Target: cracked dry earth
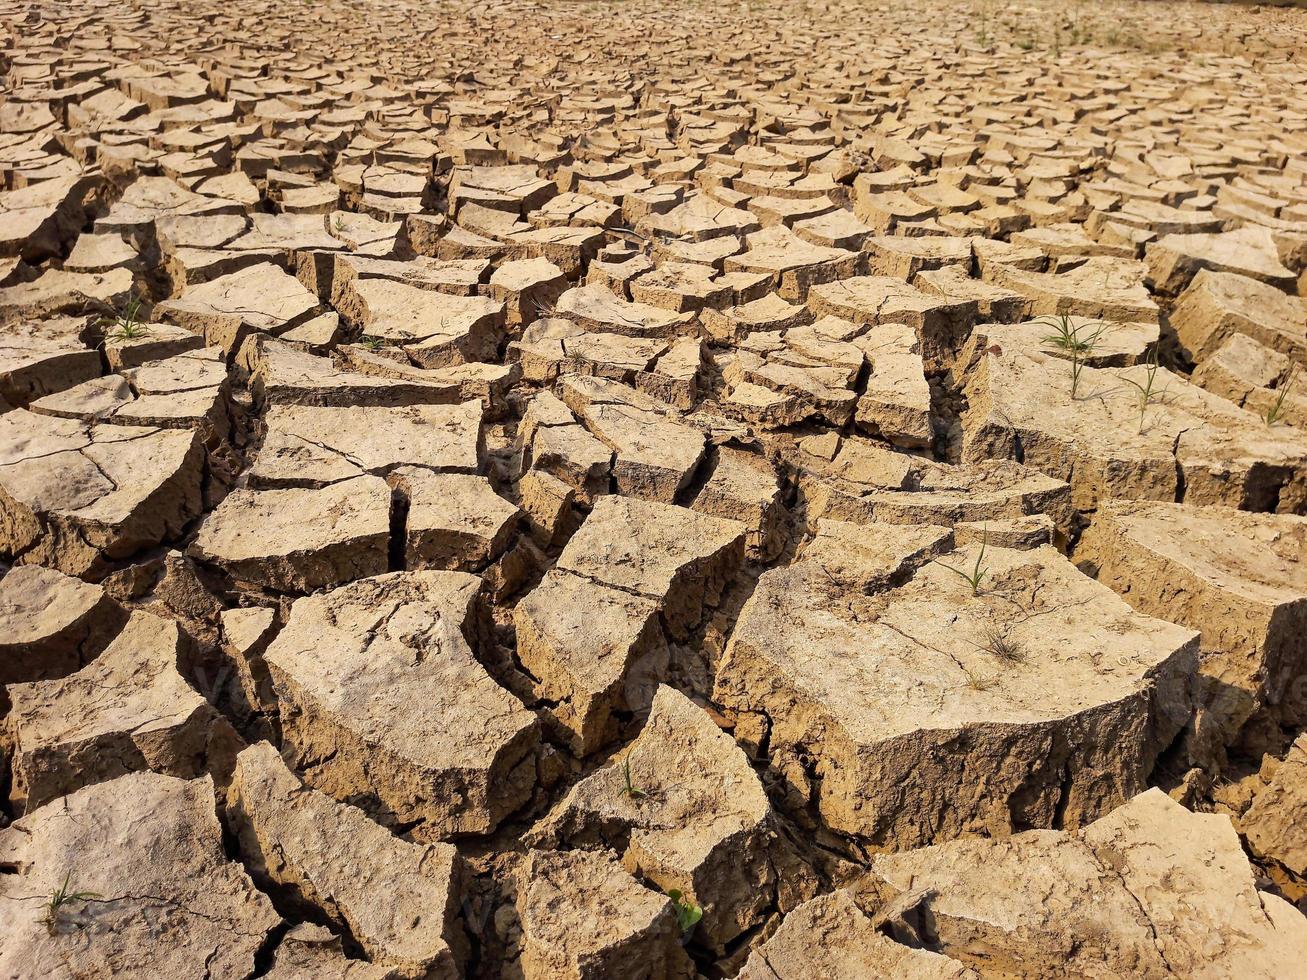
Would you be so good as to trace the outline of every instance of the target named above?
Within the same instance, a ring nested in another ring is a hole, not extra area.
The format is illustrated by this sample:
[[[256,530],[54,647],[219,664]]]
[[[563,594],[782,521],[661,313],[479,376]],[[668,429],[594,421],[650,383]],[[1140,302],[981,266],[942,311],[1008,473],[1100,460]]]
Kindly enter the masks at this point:
[[[593,2],[0,2],[0,978],[607,980],[1307,976],[1307,383],[1307,15],[1304,10],[1154,2]]]

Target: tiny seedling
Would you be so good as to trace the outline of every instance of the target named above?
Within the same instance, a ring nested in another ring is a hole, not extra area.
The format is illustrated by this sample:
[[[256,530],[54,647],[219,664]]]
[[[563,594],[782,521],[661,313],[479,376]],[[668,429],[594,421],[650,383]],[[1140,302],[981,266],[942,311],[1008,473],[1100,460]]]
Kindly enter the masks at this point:
[[[54,891],[49,900],[44,906],[46,912],[44,921],[51,932],[56,927],[60,911],[64,906],[76,901],[83,901],[100,898],[99,893],[73,891],[71,885],[71,872],[67,872],[61,886]]]
[[[344,231],[345,226],[342,214],[337,213],[334,217],[333,226],[335,231]]]
[[[362,335],[359,341],[360,345],[370,351],[376,351],[381,350],[384,346],[384,341],[379,338],[366,335]]]
[[[1272,426],[1283,416],[1284,404],[1294,380],[1294,375],[1292,367],[1285,383],[1280,389],[1275,401],[1265,414],[1264,419],[1267,426]]]
[[[1080,334],[1089,324],[1072,327],[1071,317],[1065,314],[1045,319],[1053,325],[1054,333],[1045,336],[1042,340],[1066,353],[1071,361],[1071,396],[1073,400],[1077,397],[1080,378],[1088,356],[1093,353],[1106,330],[1108,325],[1102,322],[1092,333]]]
[[[673,903],[676,910],[677,920],[682,932],[688,934],[703,917],[703,909],[677,889],[672,889],[667,892],[668,897]]]
[[[973,595],[979,595],[981,590],[981,584],[988,573],[988,568],[983,564],[987,548],[987,530],[982,536],[982,542],[972,569],[968,571],[939,561],[935,562],[942,567],[958,575],[970,584]]]
[[[147,334],[147,327],[139,321],[139,313],[142,301],[137,297],[133,297],[115,317],[105,319],[101,321],[104,325],[112,327],[109,338],[119,340],[129,340],[138,338]]]
[[[634,785],[632,778],[630,762],[629,757],[623,761],[623,769],[624,785],[622,790],[622,794],[632,800],[637,800],[645,798],[647,794],[644,790]]]
[[[1138,390],[1139,417],[1139,434],[1143,432],[1146,411],[1151,403],[1162,394],[1156,389],[1157,376],[1160,369],[1155,347],[1145,366],[1145,382],[1140,382],[1128,377],[1121,378]]]
[[[986,676],[967,669],[963,668],[966,678],[966,685],[969,689],[980,692],[987,690],[993,687],[997,680],[991,676]]]

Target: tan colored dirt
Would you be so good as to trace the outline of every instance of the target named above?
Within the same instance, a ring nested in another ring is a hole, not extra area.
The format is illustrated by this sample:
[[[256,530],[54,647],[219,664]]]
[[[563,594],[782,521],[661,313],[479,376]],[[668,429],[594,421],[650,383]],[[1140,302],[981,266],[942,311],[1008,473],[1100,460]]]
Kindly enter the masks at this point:
[[[1185,0],[875,0],[620,0],[283,0],[133,4],[0,1],[0,977],[309,980],[794,980],[820,978],[1298,977],[1307,958],[1307,379],[1307,9]]]

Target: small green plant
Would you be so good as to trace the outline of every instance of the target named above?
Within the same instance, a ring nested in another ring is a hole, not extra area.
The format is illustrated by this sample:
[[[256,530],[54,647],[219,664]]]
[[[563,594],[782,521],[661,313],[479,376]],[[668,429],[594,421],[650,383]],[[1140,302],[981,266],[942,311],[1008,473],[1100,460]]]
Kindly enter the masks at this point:
[[[111,331],[108,335],[110,339],[121,340],[137,339],[148,332],[146,325],[140,322],[139,315],[141,300],[137,297],[132,297],[115,317],[102,319],[101,324],[110,327]]]
[[[647,794],[644,790],[634,785],[631,773],[630,759],[628,758],[623,761],[623,769],[624,785],[621,792],[625,796],[634,801],[645,798]]]
[[[936,563],[964,579],[971,586],[973,595],[980,595],[981,585],[988,572],[988,567],[983,565],[987,547],[987,529],[982,535],[982,542],[972,569],[967,571],[942,562],[937,561]]]
[[[1077,397],[1080,378],[1087,359],[1093,353],[1109,324],[1101,323],[1093,332],[1082,335],[1081,331],[1087,328],[1088,324],[1072,326],[1071,317],[1065,314],[1054,317],[1040,318],[1052,324],[1054,332],[1042,338],[1043,342],[1052,345],[1067,354],[1071,364],[1071,396],[1073,400]]]
[[[678,924],[683,932],[688,934],[703,917],[703,909],[677,889],[671,889],[666,894],[675,906]]]
[[[1294,379],[1294,370],[1292,366],[1284,384],[1279,390],[1276,400],[1264,415],[1264,421],[1268,427],[1272,426],[1282,417],[1285,403]]]
[[[1160,369],[1156,347],[1146,363],[1145,372],[1145,382],[1140,382],[1128,377],[1121,378],[1138,390],[1139,417],[1139,433],[1143,433],[1146,411],[1154,399],[1160,397],[1161,393],[1156,388],[1157,376]]]
[[[67,872],[61,886],[53,892],[48,902],[44,906],[46,912],[44,920],[49,930],[53,931],[57,924],[60,911],[64,906],[75,901],[84,901],[101,898],[100,893],[73,891],[71,885],[71,872]]]
[[[136,322],[128,322],[123,324],[111,335],[113,339],[120,340],[127,340],[136,339],[143,336],[148,332],[144,325]]]
[[[379,351],[385,346],[384,341],[380,338],[367,335],[362,335],[359,340],[359,344],[369,351]]]
[[[343,216],[338,213],[334,215],[333,224],[334,231],[343,231],[345,227]]]

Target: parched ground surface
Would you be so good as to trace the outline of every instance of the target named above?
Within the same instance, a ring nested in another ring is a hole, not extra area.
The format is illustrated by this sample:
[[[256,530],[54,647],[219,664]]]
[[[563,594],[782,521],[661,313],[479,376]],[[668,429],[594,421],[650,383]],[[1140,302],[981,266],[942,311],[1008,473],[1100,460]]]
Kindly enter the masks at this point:
[[[1162,2],[556,2],[6,2],[0,22],[0,977],[325,980],[985,977],[1298,977],[1307,961],[1307,282],[1307,11]]]

